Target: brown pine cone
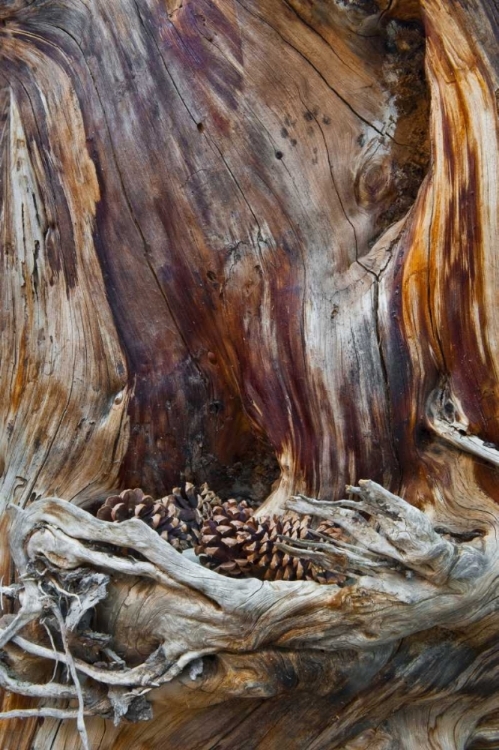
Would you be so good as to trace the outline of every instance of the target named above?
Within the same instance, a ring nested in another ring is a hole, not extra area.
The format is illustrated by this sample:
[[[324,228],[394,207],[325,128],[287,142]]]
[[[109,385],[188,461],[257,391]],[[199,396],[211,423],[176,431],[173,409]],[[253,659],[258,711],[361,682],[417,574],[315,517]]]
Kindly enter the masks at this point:
[[[265,580],[311,580],[322,583],[341,583],[345,576],[325,570],[309,560],[288,554],[277,547],[283,537],[293,540],[321,541],[321,537],[345,536],[342,530],[324,521],[313,531],[310,516],[301,517],[295,514],[257,520],[253,516],[253,510],[246,501],[231,500],[224,502],[205,484],[198,488],[187,482],[183,487],[175,487],[170,494],[156,501],[140,489],[127,490],[109,497],[97,512],[98,519],[117,523],[130,518],[140,518],[179,551],[194,547],[203,564],[220,573],[234,577],[255,577]]]
[[[311,561],[290,555],[278,549],[277,545],[282,537],[317,541],[318,537],[312,533],[310,516],[300,517],[294,514],[257,520],[252,517],[252,509],[244,502],[238,503],[234,500],[230,500],[214,508],[212,518],[205,520],[201,530],[199,542],[195,549],[204,564],[217,572],[234,577],[252,576],[265,580],[311,580],[323,583],[339,583],[343,577],[322,569]],[[327,535],[333,527],[322,523],[318,530]]]
[[[174,488],[171,494],[159,500],[154,500],[150,495],[145,495],[141,489],[126,490],[119,494],[108,497],[105,502],[97,512],[97,516],[100,520],[119,522],[132,518],[139,518],[155,530],[175,548],[180,551],[192,547],[198,540],[201,519],[197,506],[197,495],[194,494],[194,485],[187,485],[183,488]]]
[[[252,511],[245,501],[238,503],[234,500],[230,500],[214,507],[211,518],[206,518],[201,530],[199,542],[195,549],[196,554],[200,556],[203,564],[221,573],[238,577],[251,574],[249,570],[252,566],[243,549],[243,544],[251,538],[250,534],[244,529],[251,517]]]

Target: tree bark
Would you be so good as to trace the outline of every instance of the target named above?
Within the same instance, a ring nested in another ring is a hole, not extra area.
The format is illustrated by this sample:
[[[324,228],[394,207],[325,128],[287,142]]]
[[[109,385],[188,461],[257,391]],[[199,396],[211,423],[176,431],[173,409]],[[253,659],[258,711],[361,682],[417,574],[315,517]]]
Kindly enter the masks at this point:
[[[3,618],[0,624],[0,687],[4,689],[0,748],[212,748],[499,748],[497,646],[499,407],[496,246],[498,231],[498,10],[493,0],[182,0],[10,0],[0,5],[1,263],[0,448]],[[345,585],[225,578],[177,551],[138,519],[112,525],[89,514],[113,491],[137,485],[158,498],[182,477],[258,503],[257,515],[296,513],[337,524],[355,543],[281,541],[282,549],[344,574]],[[101,663],[105,646],[114,666]]]

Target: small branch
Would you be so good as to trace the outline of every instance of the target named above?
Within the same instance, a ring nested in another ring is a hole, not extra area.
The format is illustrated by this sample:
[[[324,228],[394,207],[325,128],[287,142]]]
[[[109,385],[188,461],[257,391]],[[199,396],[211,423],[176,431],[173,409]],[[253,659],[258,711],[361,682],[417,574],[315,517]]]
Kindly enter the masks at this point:
[[[101,669],[77,659],[73,659],[76,670],[99,682],[112,686],[137,687],[153,684],[166,670],[166,660],[160,647],[142,664],[134,668],[117,671]],[[66,654],[35,644],[17,635],[11,640],[26,652],[39,657],[53,660],[68,665]]]
[[[29,697],[53,699],[70,699],[75,698],[77,694],[75,689],[58,683],[51,682],[38,685],[16,679],[8,674],[3,664],[0,661],[0,687],[8,691]]]
[[[371,573],[374,568],[388,568],[388,563],[385,559],[375,556],[367,550],[361,550],[355,551],[351,548],[338,546],[334,541],[315,542],[304,540],[297,540],[286,537],[282,537],[284,543],[280,542],[276,546],[284,552],[299,557],[311,560],[329,571],[351,575],[351,568],[362,573]]]
[[[61,720],[70,719],[77,719],[80,711],[43,707],[45,708],[33,709],[21,709],[4,712],[0,712],[0,720],[16,719],[21,718],[52,718]],[[85,712],[88,716],[93,715],[92,712]]]
[[[82,690],[76,670],[73,658],[70,652],[67,640],[66,626],[58,607],[54,606],[52,610],[56,618],[59,625],[62,640],[66,656],[66,662],[72,677],[75,687],[78,700],[77,727],[82,743],[84,750],[90,750],[89,742],[84,719],[84,700]]]

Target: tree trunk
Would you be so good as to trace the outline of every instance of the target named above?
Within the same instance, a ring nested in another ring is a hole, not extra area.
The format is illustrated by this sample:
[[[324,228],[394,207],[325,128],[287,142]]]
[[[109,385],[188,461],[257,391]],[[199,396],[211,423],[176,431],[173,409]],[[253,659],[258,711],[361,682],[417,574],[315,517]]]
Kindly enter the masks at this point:
[[[0,458],[1,488],[0,679],[3,695],[0,747],[9,750],[149,748],[298,750],[499,747],[499,624],[494,597],[499,561],[499,348],[497,239],[499,198],[498,61],[499,9],[489,0],[0,0],[1,265]],[[110,493],[137,486],[158,499],[181,481],[208,482],[223,498],[245,498],[255,509],[256,524],[276,516],[326,521],[346,536],[278,539],[279,552],[340,576],[330,586],[308,580],[235,579],[201,566],[192,552],[182,554],[139,519],[110,524],[93,513]]]

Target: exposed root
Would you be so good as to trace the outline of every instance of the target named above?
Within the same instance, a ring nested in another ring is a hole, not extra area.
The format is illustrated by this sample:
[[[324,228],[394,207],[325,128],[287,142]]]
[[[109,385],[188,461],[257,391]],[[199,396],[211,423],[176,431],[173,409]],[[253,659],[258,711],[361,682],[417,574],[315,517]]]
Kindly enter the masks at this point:
[[[19,713],[15,715],[75,718],[84,747],[86,740],[85,716],[98,714],[119,721],[151,718],[151,710],[145,697],[149,691],[180,676],[191,683],[216,685],[226,694],[241,695],[242,686],[221,676],[204,677],[204,656],[209,655],[231,653],[234,658],[271,649],[327,651],[332,675],[328,690],[344,684],[343,656],[349,648],[349,664],[369,656],[375,670],[380,668],[399,639],[425,628],[452,622],[453,628],[480,616],[469,607],[479,589],[482,608],[493,607],[495,534],[460,542],[435,527],[421,511],[369,480],[349,489],[351,498],[330,504],[301,496],[290,499],[287,506],[295,512],[318,516],[344,528],[350,541],[318,533],[313,541],[281,537],[279,545],[287,554],[302,556],[347,577],[346,587],[325,586],[309,581],[266,581],[226,578],[189,560],[141,521],[133,519],[117,524],[106,523],[57,498],[38,501],[26,510],[16,510],[11,532],[11,547],[21,583],[18,587],[5,587],[3,594],[20,598],[21,608],[12,621],[5,617],[0,637],[6,653],[0,664],[0,686],[28,696],[77,702],[77,707],[41,707],[38,713]],[[37,661],[67,671],[74,685],[29,683],[12,674],[20,650]],[[137,637],[149,645],[149,657],[129,666],[126,633],[132,615]],[[269,695],[281,688],[265,659],[255,661],[260,670],[256,695]],[[112,625],[112,634],[97,632],[93,612],[105,611],[104,620]],[[131,611],[123,612],[122,601],[140,581]],[[136,550],[141,558],[120,556],[119,549]],[[22,630],[31,622],[29,636]]]
[[[412,571],[438,585],[453,579],[469,579],[480,575],[486,563],[486,558],[481,546],[460,545],[444,537],[442,533],[437,532],[428,518],[424,513],[372,481],[359,482],[360,487],[347,487],[349,493],[358,500],[341,500],[337,502],[323,502],[307,498],[303,494],[288,501],[288,508],[295,511],[319,516],[342,527],[359,543],[356,547],[343,543],[324,541],[321,547],[321,559],[324,566],[334,564],[339,558],[347,560],[349,567],[366,572],[391,564],[394,569]],[[299,554],[304,554],[298,542],[295,546]]]

